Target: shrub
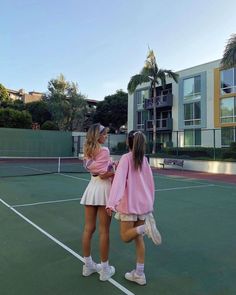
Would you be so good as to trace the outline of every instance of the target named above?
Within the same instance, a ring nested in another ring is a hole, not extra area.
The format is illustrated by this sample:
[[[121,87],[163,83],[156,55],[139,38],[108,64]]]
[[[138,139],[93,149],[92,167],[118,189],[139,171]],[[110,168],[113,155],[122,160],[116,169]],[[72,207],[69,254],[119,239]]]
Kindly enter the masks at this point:
[[[59,130],[58,126],[52,121],[47,121],[43,123],[41,127],[41,130]]]
[[[179,148],[163,148],[163,156],[170,156],[179,157],[185,159],[197,158],[200,159],[212,159],[215,152],[215,157],[218,158],[222,158],[222,156],[226,149],[220,148],[215,148],[195,147],[183,147]]]
[[[128,148],[126,144],[126,142],[119,142],[116,147],[114,147],[112,148],[112,152],[117,153],[122,153],[127,152]]]
[[[32,118],[29,112],[27,111],[20,111],[9,108],[4,108],[6,109],[0,109],[0,127],[11,128],[23,128],[30,129],[32,125]]]
[[[236,142],[231,142],[230,146],[230,150],[233,151],[235,151],[236,153]]]

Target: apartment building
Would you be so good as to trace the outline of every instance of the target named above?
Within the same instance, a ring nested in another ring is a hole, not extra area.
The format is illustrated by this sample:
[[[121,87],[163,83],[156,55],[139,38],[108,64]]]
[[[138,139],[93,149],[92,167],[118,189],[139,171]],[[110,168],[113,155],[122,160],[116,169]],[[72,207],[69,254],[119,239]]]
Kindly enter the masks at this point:
[[[20,100],[24,102],[25,103],[27,103],[41,100],[43,96],[43,93],[39,92],[33,91],[27,93],[24,89],[17,90],[7,89],[7,90],[9,94],[10,99],[15,100]]]
[[[231,142],[236,141],[236,67],[224,70],[220,69],[220,60],[216,60],[208,63],[203,64],[179,71],[179,81],[177,85],[172,79],[167,79],[167,84],[164,90],[161,86],[157,87],[156,112],[157,110],[157,141],[159,146],[172,146],[187,147],[191,146],[214,147],[221,147],[228,146]],[[135,129],[142,130],[147,136],[148,141],[152,141],[153,123],[153,94],[148,82],[138,86],[134,94],[129,95],[128,106],[128,130]]]

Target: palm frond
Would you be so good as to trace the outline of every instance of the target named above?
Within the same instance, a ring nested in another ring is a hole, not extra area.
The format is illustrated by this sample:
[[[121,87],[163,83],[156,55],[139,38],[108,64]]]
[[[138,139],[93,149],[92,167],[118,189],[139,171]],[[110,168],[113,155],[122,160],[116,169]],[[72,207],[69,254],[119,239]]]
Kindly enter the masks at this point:
[[[128,84],[127,89],[130,94],[134,93],[134,92],[138,85],[143,83],[145,82],[149,82],[149,80],[148,76],[142,75],[143,74],[138,74],[133,76],[132,76]]]
[[[163,87],[164,89],[166,85],[166,77],[165,70],[159,69],[157,76],[157,80],[161,80],[161,84]]]
[[[221,67],[224,68],[228,68],[235,67],[236,65],[236,34],[232,34],[225,48],[222,60],[221,61]]]
[[[153,70],[151,68],[144,66],[140,73],[140,75],[148,77],[151,76],[153,76]]]
[[[178,74],[173,72],[174,71],[163,69],[161,70],[164,71],[166,75],[170,78],[172,78],[177,84],[178,82],[179,75]]]

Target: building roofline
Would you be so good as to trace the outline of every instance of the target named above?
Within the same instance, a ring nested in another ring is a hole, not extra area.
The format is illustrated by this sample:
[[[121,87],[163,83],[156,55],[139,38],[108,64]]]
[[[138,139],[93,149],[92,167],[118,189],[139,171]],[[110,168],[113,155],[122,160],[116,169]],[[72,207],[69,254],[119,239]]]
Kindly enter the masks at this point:
[[[217,62],[220,62],[221,60],[222,59],[218,59],[214,60],[200,64],[186,68],[179,70],[178,70],[174,72],[179,72],[195,68],[201,66]]]

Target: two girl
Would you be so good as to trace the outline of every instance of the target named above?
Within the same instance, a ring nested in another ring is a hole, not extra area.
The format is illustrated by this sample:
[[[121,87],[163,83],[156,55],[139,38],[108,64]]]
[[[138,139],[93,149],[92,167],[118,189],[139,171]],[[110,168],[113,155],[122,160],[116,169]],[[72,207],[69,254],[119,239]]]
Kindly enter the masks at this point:
[[[114,267],[109,265],[108,261],[109,241],[109,229],[112,213],[116,212],[115,216],[120,222],[120,232],[122,240],[125,242],[135,241],[136,249],[136,268],[124,275],[126,279],[142,285],[146,284],[146,279],[144,271],[145,246],[143,238],[145,234],[153,240],[156,245],[161,244],[161,237],[156,227],[152,213],[153,209],[155,192],[152,172],[145,155],[146,140],[143,133],[139,131],[131,131],[128,136],[129,153],[122,155],[111,186],[111,177],[115,174],[111,170],[112,164],[108,149],[99,145],[104,143],[107,137],[107,132],[106,128],[99,124],[93,124],[89,130],[84,148],[85,164],[91,173],[91,180],[82,198],[81,203],[85,205],[85,226],[83,236],[83,249],[85,264],[83,267],[83,275],[87,276],[95,272],[100,272],[100,281],[108,280],[115,272]],[[91,253],[91,239],[95,230],[97,214],[100,222],[99,226],[100,248],[101,264],[97,264],[92,260]]]

